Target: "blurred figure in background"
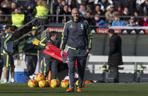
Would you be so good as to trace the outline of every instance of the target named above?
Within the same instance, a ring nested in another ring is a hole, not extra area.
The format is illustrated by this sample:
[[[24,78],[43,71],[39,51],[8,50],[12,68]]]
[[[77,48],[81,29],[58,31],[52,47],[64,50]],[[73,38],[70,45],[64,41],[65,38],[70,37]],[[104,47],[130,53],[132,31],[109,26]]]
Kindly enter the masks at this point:
[[[101,5],[101,9],[104,13],[106,9],[109,5],[110,5],[112,4],[108,1],[110,0],[99,0],[99,4]]]
[[[107,28],[108,26],[107,22],[105,20],[101,19],[99,15],[97,13],[94,17],[96,25],[94,25],[100,28]]]
[[[11,0],[2,0],[1,4],[0,5],[0,6],[2,10],[5,14],[11,14]]]
[[[36,37],[36,28],[33,28],[31,32],[28,36],[27,38],[28,38],[25,44],[24,44],[25,58],[27,64],[27,68],[28,74],[30,78],[35,77],[33,76],[36,68],[37,62],[37,47],[36,46],[32,44],[32,39],[33,41]]]
[[[47,24],[48,15],[49,13],[49,9],[47,4],[46,1],[42,0],[43,1],[38,0],[40,1],[37,1],[37,5],[34,11],[36,12],[34,12],[35,14],[36,19],[37,17],[37,22],[36,22],[38,26],[42,25]]]
[[[11,5],[11,13],[15,11],[15,9],[19,8],[18,7],[18,6],[16,2],[12,2]]]
[[[3,30],[3,26],[5,26],[5,24],[9,24],[10,22],[10,21],[6,16],[5,17],[3,12],[0,8],[0,30]]]
[[[121,52],[122,48],[122,41],[120,36],[113,32],[115,31],[113,29],[109,29],[108,34],[110,39],[109,40],[109,53],[108,62],[110,73],[113,77],[113,81],[114,83],[118,83],[119,81],[119,70],[118,66],[123,64],[122,59],[122,50]]]
[[[33,12],[36,6],[35,0],[27,0],[24,6],[24,12],[26,16],[26,21],[28,22],[33,19],[33,14],[34,16]]]
[[[11,19],[12,25],[16,26],[18,28],[24,25],[25,21],[25,14],[23,14],[20,8],[16,8],[18,9],[15,9],[13,13],[11,15]]]
[[[94,12],[94,14],[103,15],[104,14],[102,10],[101,9],[101,5],[97,4],[96,6],[95,4],[95,10],[93,10]]]
[[[86,13],[84,17],[85,21],[86,20],[90,26],[94,26],[95,24],[95,22],[93,14],[91,11],[86,11]]]
[[[121,18],[118,16],[114,16],[114,20],[112,22],[112,26],[126,26],[128,24],[124,21],[119,19]]]
[[[144,16],[148,16],[148,0],[146,0],[141,4],[139,10],[140,8],[139,12],[141,16],[144,15]]]
[[[111,24],[114,18],[114,6],[112,5],[110,5],[106,7],[105,18],[107,20],[108,24]]]
[[[144,16],[143,21],[143,26],[148,26],[148,16]]]
[[[79,11],[80,15],[85,16],[86,14],[87,9],[85,4],[80,4]]]
[[[130,19],[128,21],[128,26],[139,26],[139,24],[138,20],[134,17],[130,17]]]
[[[63,23],[69,21],[70,20],[70,16],[67,16],[71,14],[71,12],[69,11],[71,11],[69,6],[68,5],[64,5],[63,8],[63,12],[62,10],[60,14],[65,16],[60,17],[62,18],[58,20],[62,20]]]
[[[14,52],[13,45],[13,38],[14,40],[13,36],[14,28],[13,26],[6,26],[5,32],[2,34],[1,40],[2,56],[3,69],[2,76],[3,74],[3,79],[2,83],[7,83],[8,81],[9,77],[10,78],[10,82],[12,82],[13,84],[14,80],[14,67],[13,52]],[[10,77],[8,76],[8,72],[10,71]]]
[[[58,65],[59,61],[51,57],[50,56],[43,53],[43,50],[47,50],[49,49],[48,44],[49,43],[54,45],[58,47],[59,49],[60,45],[60,40],[58,36],[59,36],[57,32],[49,32],[47,31],[45,36],[44,37],[43,39],[42,37],[40,41],[39,39],[39,43],[37,43],[34,41],[31,42],[36,46],[40,48],[39,57],[38,72],[40,72],[44,74],[50,82],[51,79],[58,79]]]
[[[59,61],[49,56],[45,55],[45,59],[46,67],[47,68],[46,71],[46,75],[48,80],[50,81],[52,79],[58,79],[58,65]],[[60,39],[58,39],[58,33],[56,32],[49,32],[51,33],[47,32],[50,34],[46,37],[46,41],[45,39],[42,43],[44,42],[45,46],[44,45],[45,49],[49,50],[48,49],[50,48],[46,45],[49,43],[50,43],[58,47],[59,49],[60,45]]]

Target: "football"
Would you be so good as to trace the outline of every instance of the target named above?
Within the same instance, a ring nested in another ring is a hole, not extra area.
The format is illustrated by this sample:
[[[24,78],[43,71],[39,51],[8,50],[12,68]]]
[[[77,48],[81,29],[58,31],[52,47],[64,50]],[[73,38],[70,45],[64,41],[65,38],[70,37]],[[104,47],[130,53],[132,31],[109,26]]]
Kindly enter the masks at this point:
[[[38,84],[36,80],[34,80],[30,79],[30,81],[29,79],[27,85],[28,83],[28,87],[33,88],[33,87],[37,87]]]
[[[63,88],[67,88],[69,85],[69,80],[65,80],[67,79],[61,81],[61,87]]]
[[[50,87],[53,88],[59,87],[60,83],[59,84],[59,80],[55,79],[52,79],[50,82]]]
[[[45,80],[45,77],[43,73],[37,73],[35,77],[35,80],[39,82],[39,81],[44,80]]]
[[[38,82],[38,86],[41,88],[46,87],[46,80],[41,80]]]

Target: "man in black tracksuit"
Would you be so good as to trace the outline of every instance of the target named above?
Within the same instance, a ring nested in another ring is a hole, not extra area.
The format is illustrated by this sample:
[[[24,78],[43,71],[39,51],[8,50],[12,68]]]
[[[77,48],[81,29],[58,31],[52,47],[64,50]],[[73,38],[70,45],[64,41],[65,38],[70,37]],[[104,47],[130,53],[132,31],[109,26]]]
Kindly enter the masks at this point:
[[[36,68],[37,62],[37,47],[36,46],[32,44],[32,39],[33,41],[36,37],[36,29],[33,29],[29,35],[28,33],[28,38],[24,45],[25,56],[25,60],[27,64],[28,77],[29,75],[31,79],[31,76],[33,76]]]
[[[61,47],[62,51],[62,55],[65,48],[66,46],[68,49],[67,53],[68,55],[68,74],[70,78],[70,85],[68,89],[65,91],[69,92],[73,92],[74,90],[74,82],[75,66],[75,62],[77,59],[78,76],[78,85],[77,92],[81,92],[81,89],[84,77],[84,73],[85,69],[87,56],[89,51],[90,51],[91,46],[90,45],[88,28],[89,28],[87,21],[80,18],[79,15],[78,10],[77,8],[73,8],[72,11],[71,16],[72,14],[72,20],[68,21],[65,25],[64,28],[64,34],[62,43]]]
[[[49,81],[52,79],[56,79],[58,78],[57,74],[58,76],[58,62],[59,64],[58,60],[55,59],[49,56],[44,54],[46,66],[46,74]],[[41,46],[48,50],[49,48],[50,47],[46,46],[49,42],[50,43],[54,45],[59,48],[60,46],[61,41],[60,40],[58,37],[58,33],[56,32],[49,32],[51,33],[47,32],[46,35],[46,37],[41,40],[43,42],[40,42],[40,46]]]
[[[119,75],[118,68],[119,70],[118,66],[123,64],[122,59],[122,42],[121,38],[118,34],[114,33],[114,30],[113,29],[109,29],[109,32],[108,33],[110,38],[109,43],[109,52],[108,63],[111,75],[113,76],[113,81],[114,83],[118,83],[119,81]]]

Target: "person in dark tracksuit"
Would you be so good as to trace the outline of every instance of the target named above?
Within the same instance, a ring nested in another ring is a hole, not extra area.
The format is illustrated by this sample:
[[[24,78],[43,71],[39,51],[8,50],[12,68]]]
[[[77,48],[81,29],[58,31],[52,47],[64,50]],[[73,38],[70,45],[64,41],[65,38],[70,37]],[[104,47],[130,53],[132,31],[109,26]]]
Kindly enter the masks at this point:
[[[37,47],[36,46],[32,44],[32,39],[33,41],[36,37],[36,29],[32,29],[31,33],[28,35],[28,39],[26,41],[24,45],[24,49],[23,49],[25,52],[25,60],[27,64],[27,68],[28,76],[31,78],[34,74],[36,68],[37,62]]]
[[[58,72],[58,65],[59,61],[49,56],[45,55],[44,54],[45,57],[46,69],[47,67],[46,71],[46,75],[49,81],[52,79],[57,79],[58,77],[57,78]],[[46,46],[49,42],[54,45],[58,47],[59,49],[60,45],[60,39],[56,37],[58,37],[58,33],[56,32],[50,32],[49,34],[49,31],[46,35],[45,39],[41,42],[41,45],[45,47],[44,48],[48,49],[48,46]]]
[[[14,40],[13,35],[13,30],[14,32],[13,27],[14,26],[6,26],[5,32],[2,34],[1,39],[1,49],[2,53],[1,51],[2,55],[3,71],[2,73],[4,77],[4,79],[2,83],[7,83],[8,81],[8,74],[7,74],[10,67],[11,73],[11,77],[10,82],[14,82],[14,67],[13,52],[14,52],[13,45],[13,38]]]
[[[114,83],[118,83],[119,81],[119,70],[118,66],[123,64],[122,59],[122,51],[121,46],[122,48],[122,42],[121,38],[118,34],[114,33],[114,30],[113,29],[109,29],[108,34],[110,38],[109,43],[109,53],[108,62],[110,73],[113,77],[113,81]]]
[[[80,17],[77,8],[73,8],[72,11],[71,16],[72,14],[72,20],[69,21],[65,24],[64,29],[63,37],[61,47],[62,51],[61,54],[63,54],[64,50],[65,49],[69,49],[67,50],[68,58],[68,74],[70,79],[69,81],[70,85],[66,92],[73,92],[74,90],[74,83],[75,65],[75,61],[77,60],[78,78],[78,83],[77,92],[81,92],[82,85],[83,83],[84,75],[86,64],[87,57],[91,47],[91,41],[89,29],[88,22]]]

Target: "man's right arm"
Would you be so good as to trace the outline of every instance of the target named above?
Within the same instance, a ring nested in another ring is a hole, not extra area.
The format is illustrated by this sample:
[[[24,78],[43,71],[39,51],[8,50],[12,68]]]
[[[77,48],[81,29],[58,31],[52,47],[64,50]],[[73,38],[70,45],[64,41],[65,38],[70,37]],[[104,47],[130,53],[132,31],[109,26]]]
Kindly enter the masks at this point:
[[[64,31],[62,35],[61,50],[64,50],[68,39],[68,22],[67,22],[64,27]]]

